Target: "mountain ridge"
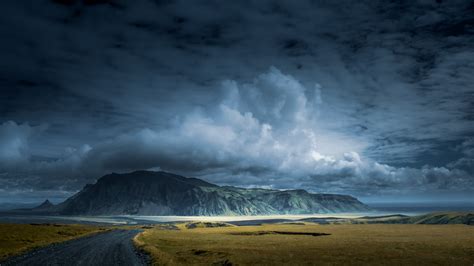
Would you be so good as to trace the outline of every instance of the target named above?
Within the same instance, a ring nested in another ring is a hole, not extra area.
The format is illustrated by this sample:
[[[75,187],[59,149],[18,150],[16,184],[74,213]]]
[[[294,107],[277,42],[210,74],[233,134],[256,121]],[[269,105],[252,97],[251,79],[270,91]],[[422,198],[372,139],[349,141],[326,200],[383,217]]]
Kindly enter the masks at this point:
[[[216,185],[197,178],[189,178],[171,173],[146,171],[142,170],[124,174],[113,173],[99,178],[95,184],[86,185],[83,189],[62,203],[56,205],[50,210],[63,215],[178,215],[185,216],[260,215],[283,214],[306,214],[340,212],[357,212],[366,211],[370,208],[352,196],[335,194],[319,194],[311,193],[301,189],[293,190],[249,189],[244,188]]]

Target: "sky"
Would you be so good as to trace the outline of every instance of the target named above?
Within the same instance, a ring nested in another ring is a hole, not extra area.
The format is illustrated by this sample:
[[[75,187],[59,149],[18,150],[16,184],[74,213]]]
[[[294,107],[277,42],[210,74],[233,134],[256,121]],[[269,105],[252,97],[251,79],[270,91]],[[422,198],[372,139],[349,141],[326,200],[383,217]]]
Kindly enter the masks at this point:
[[[474,187],[474,3],[470,1],[299,0],[295,1],[265,0],[218,1],[126,0],[7,0],[1,2],[0,33],[0,202],[24,202],[65,199],[104,174],[142,169],[166,171],[199,178],[221,185],[278,189],[305,189],[312,192],[349,194],[367,201],[473,201]]]

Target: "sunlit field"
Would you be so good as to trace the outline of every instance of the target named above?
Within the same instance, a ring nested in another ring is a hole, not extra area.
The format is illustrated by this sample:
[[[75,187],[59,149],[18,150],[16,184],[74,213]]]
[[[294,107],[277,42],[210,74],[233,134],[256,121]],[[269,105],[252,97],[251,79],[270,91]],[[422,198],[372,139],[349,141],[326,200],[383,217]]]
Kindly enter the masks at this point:
[[[158,228],[148,229],[135,238],[135,244],[151,254],[156,265],[216,264],[253,265],[269,265],[286,264],[301,265],[306,264],[333,265],[474,265],[474,227],[465,225],[415,225],[375,224],[342,225],[292,224],[277,224],[257,226],[231,226],[212,228],[206,228],[201,222],[189,230],[184,222],[178,226],[179,230],[165,230]]]

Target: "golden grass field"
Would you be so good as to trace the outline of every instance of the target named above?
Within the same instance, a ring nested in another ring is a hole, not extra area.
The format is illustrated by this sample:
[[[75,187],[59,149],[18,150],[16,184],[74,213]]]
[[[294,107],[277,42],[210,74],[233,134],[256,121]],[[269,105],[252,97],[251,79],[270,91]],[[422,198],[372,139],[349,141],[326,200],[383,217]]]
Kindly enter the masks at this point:
[[[401,224],[360,224],[328,225],[306,224],[302,225],[292,224],[279,224],[256,226],[205,228],[188,229],[182,223],[179,230],[148,229],[135,237],[135,244],[152,255],[154,264],[159,265],[213,264],[224,265],[230,263],[234,265],[277,265],[281,264],[302,265],[462,265],[470,266],[474,265],[474,226],[462,225],[423,225]],[[269,231],[311,233],[325,233],[330,235],[321,236],[276,234],[263,234]]]
[[[81,225],[41,225],[19,224],[0,224],[0,261],[6,259],[7,257],[17,255],[32,249],[48,245],[50,244],[64,241],[90,234],[99,232],[106,229],[97,226]]]

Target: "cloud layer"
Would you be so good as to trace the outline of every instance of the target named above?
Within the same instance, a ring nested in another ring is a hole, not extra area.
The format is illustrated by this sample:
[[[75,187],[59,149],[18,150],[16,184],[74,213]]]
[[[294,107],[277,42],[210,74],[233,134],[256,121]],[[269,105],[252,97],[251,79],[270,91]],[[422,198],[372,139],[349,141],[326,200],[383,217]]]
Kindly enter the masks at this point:
[[[282,188],[304,188],[315,191],[349,193],[363,196],[392,194],[407,197],[421,195],[465,195],[472,192],[473,166],[472,137],[473,133],[474,63],[473,5],[468,1],[414,1],[410,2],[360,1],[242,1],[224,4],[213,1],[115,1],[90,5],[89,1],[32,1],[3,2],[0,31],[5,37],[0,46],[0,84],[4,97],[0,97],[0,190],[24,196],[33,193],[71,193],[104,173],[140,169],[160,169],[201,177],[220,184]]]
[[[317,113],[322,103],[320,87],[317,83],[310,90],[293,78],[272,67],[269,71],[258,76],[252,82],[240,84],[234,81],[222,82],[222,98],[219,104],[206,108],[198,108],[177,118],[165,129],[140,129],[99,143],[93,146],[85,145],[77,149],[67,148],[60,158],[52,160],[35,160],[30,155],[28,143],[32,133],[41,131],[26,124],[20,125],[10,121],[0,126],[0,132],[3,140],[0,146],[2,156],[3,187],[10,188],[53,189],[59,187],[62,192],[72,191],[85,182],[91,182],[91,178],[113,171],[125,172],[140,169],[161,169],[201,177],[213,182],[230,185],[268,187],[280,189],[301,188],[322,192],[349,193],[364,196],[378,195],[382,193],[430,193],[437,191],[468,193],[474,182],[472,175],[472,139],[467,140],[457,147],[466,156],[443,167],[433,167],[425,166],[421,168],[395,167],[379,163],[345,147],[347,151],[341,154],[328,155],[321,152],[317,133],[318,123]],[[326,135],[326,147],[330,145],[339,146],[342,142],[336,138],[329,139]]]

